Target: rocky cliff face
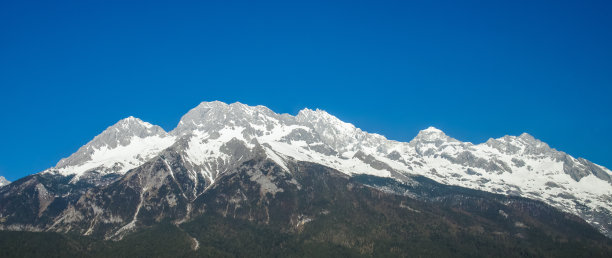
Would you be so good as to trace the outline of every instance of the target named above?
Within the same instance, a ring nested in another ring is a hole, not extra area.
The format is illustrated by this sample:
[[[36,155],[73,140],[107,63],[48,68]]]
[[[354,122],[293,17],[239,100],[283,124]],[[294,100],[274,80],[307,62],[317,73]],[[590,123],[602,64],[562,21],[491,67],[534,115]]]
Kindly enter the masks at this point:
[[[608,257],[612,252],[612,242],[578,217],[560,211],[541,202],[514,196],[508,196],[441,184],[421,176],[407,176],[404,180],[360,174],[352,176],[320,164],[298,161],[287,161],[283,167],[266,156],[265,149],[256,146],[252,157],[219,177],[213,184],[195,183],[204,177],[194,177],[177,153],[164,151],[159,156],[104,187],[92,188],[56,216],[45,230],[72,233],[51,235],[41,233],[26,235],[0,230],[0,254],[19,256],[52,255],[59,250],[63,255],[108,257],[113,254],[132,256],[258,256],[314,256],[318,257],[405,256],[414,255],[436,257],[465,256],[495,256]],[[48,241],[59,247],[40,245],[40,241]]]
[[[132,117],[125,119],[110,127],[69,157],[60,161],[57,166],[0,188],[0,215],[3,221],[0,228],[11,229],[72,232],[118,239],[142,225],[169,219],[178,222],[187,221],[208,209],[199,200],[216,198],[214,189],[254,159],[267,160],[275,164],[279,175],[294,175],[296,163],[307,162],[338,171],[348,177],[366,175],[389,178],[410,184],[415,176],[424,176],[440,183],[512,196],[519,196],[541,201],[566,212],[577,215],[608,236],[612,236],[612,190],[610,170],[583,159],[577,159],[555,149],[527,134],[491,139],[483,144],[474,144],[453,139],[436,128],[422,130],[411,142],[396,142],[376,134],[367,133],[321,110],[302,110],[297,115],[277,114],[263,106],[248,106],[240,103],[204,102],[184,115],[176,128],[167,133],[160,128]],[[253,182],[265,186],[261,196],[286,191],[282,186],[278,186],[259,170],[251,168]],[[239,202],[243,196],[225,196]]]

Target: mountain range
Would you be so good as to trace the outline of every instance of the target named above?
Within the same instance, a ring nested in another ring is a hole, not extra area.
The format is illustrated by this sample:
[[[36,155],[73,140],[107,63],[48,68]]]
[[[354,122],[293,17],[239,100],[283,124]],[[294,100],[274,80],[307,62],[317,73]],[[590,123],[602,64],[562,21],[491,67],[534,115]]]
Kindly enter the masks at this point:
[[[330,255],[339,253],[369,255],[387,252],[409,253],[416,251],[394,242],[403,239],[442,239],[446,243],[470,241],[489,243],[492,247],[504,242],[517,244],[498,249],[540,254],[532,245],[551,246],[545,253],[551,253],[558,243],[574,243],[583,254],[586,249],[605,257],[612,249],[612,172],[607,168],[557,150],[526,133],[494,139],[478,144],[460,141],[433,127],[422,130],[409,143],[390,140],[381,135],[366,132],[321,110],[302,109],[297,115],[278,114],[265,107],[215,101],[201,103],[182,117],[178,125],[170,132],[134,117],[126,118],[109,127],[71,155],[59,161],[56,166],[12,182],[0,177],[0,229],[11,234],[36,234],[26,232],[48,232],[66,237],[77,253],[86,250],[108,250],[93,244],[83,244],[84,239],[110,240],[114,243],[134,241],[134,236],[155,232],[167,224],[166,232],[174,234],[194,251],[243,256],[225,243],[206,245],[219,238],[244,240],[242,235],[232,238],[221,232],[245,230],[251,234],[289,234],[282,243],[295,248],[258,253],[262,255],[285,255],[287,250],[299,250],[308,255],[306,245],[319,243],[316,249]],[[415,224],[428,228],[411,231],[404,227]],[[253,240],[256,247],[271,244]],[[367,223],[379,225],[380,229],[370,228]],[[424,252],[431,243],[422,242]],[[465,256],[483,254],[464,252]],[[441,252],[447,249],[430,247]]]

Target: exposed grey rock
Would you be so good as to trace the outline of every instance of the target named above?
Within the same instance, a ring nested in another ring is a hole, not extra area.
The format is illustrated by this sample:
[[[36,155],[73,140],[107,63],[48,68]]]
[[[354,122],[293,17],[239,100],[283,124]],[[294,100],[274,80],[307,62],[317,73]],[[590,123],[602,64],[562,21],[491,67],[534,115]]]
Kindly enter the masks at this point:
[[[511,136],[505,136],[504,135],[503,140],[499,140],[491,138],[485,143],[487,145],[498,150],[503,153],[510,154],[516,154],[520,151],[519,147],[512,144],[511,143]]]
[[[511,168],[504,162],[500,160],[494,159],[488,160],[476,156],[471,152],[467,151],[463,151],[455,157],[448,154],[444,153],[440,156],[446,159],[453,163],[471,167],[483,169],[488,172],[496,172],[500,173],[507,172],[512,172]]]
[[[579,181],[583,178],[589,175],[594,175],[598,178],[606,181],[612,183],[612,177],[605,171],[600,167],[587,160],[583,159],[584,158],[575,159],[568,155],[564,154],[561,159],[563,162],[563,171],[567,174],[571,176],[574,180]]]
[[[365,132],[351,124],[344,122],[324,111],[318,109],[314,110],[306,109],[302,109],[294,119],[301,125],[302,125],[312,128],[317,135],[321,142],[338,152],[342,152],[355,149],[348,149],[352,146],[356,146],[372,148],[378,148],[385,144],[388,140],[382,136],[377,134],[373,134]]]
[[[502,153],[513,155],[513,154],[532,155],[547,155],[554,154],[555,150],[551,148],[545,143],[535,138],[528,133],[524,133],[517,137],[513,136],[505,136],[499,139],[489,139],[485,144],[500,151]]]
[[[297,129],[292,130],[289,134],[283,137],[283,140],[289,143],[291,143],[291,141],[303,141],[307,143],[308,144],[312,144],[318,142],[318,140],[316,136],[306,130],[301,128],[297,128]]]
[[[392,151],[394,152],[389,153],[386,157],[392,160],[393,160],[397,161],[401,159],[402,157],[400,153],[396,151]]]
[[[226,143],[221,146],[220,149],[221,152],[231,156],[234,157],[244,157],[249,156],[251,151],[250,150],[243,141],[233,138],[233,139]]]
[[[217,101],[211,102],[203,102],[183,116],[178,125],[170,134],[181,136],[195,131],[208,132],[214,133],[228,126],[241,127],[247,128],[248,131],[255,135],[264,132],[255,127],[261,126],[267,130],[270,130],[280,123],[291,124],[295,124],[293,117],[286,115],[280,115],[263,106],[257,106],[253,107],[237,102],[230,105]]]
[[[612,183],[612,176],[605,171],[599,166],[585,159],[581,158],[577,159],[581,165],[582,164],[587,171],[594,175],[598,178]]]
[[[477,172],[470,168],[469,167],[466,171],[466,174],[471,175],[476,175],[481,176],[481,174]]]
[[[553,182],[549,181],[550,182],[546,182],[545,185],[548,187],[554,188],[558,188],[565,189],[564,187]]]
[[[361,151],[357,151],[359,152],[355,153],[354,158],[356,158],[376,169],[382,170],[383,169],[392,172],[396,171],[395,170],[385,163],[376,159],[376,158],[371,155],[367,155]]]
[[[134,137],[144,138],[152,136],[158,136],[162,137],[166,135],[166,133],[161,127],[144,122],[137,118],[131,116],[121,120],[112,126],[109,127],[91,141],[82,147],[76,152],[67,158],[62,159],[57,163],[56,168],[60,168],[79,165],[86,161],[91,160],[91,156],[95,150],[105,147],[111,149],[120,146],[127,146]]]
[[[433,127],[430,127],[426,129],[419,132],[418,134],[410,143],[411,146],[416,146],[421,145],[425,143],[433,143],[437,147],[438,147],[445,143],[452,142],[458,142],[457,140],[448,136],[440,130]]]
[[[526,164],[524,160],[519,159],[515,158],[512,158],[511,160],[514,165],[515,166],[520,168],[521,167],[525,166],[525,164]]]
[[[606,169],[583,159],[576,159],[552,148],[528,134],[491,139],[480,145],[459,141],[432,127],[422,131],[409,143],[391,141],[380,135],[368,133],[321,110],[304,109],[295,116],[275,113],[263,106],[249,106],[239,103],[227,104],[216,101],[202,103],[184,115],[176,128],[168,133],[159,128],[132,117],[119,121],[69,157],[60,161],[56,167],[46,171],[45,177],[33,177],[0,189],[0,214],[19,208],[39,216],[29,225],[20,213],[6,218],[12,227],[62,231],[74,231],[84,234],[113,233],[105,236],[113,240],[142,225],[171,216],[176,224],[188,220],[195,211],[206,207],[194,207],[192,203],[237,170],[248,171],[243,164],[257,158],[264,160],[267,156],[284,169],[274,172],[274,177],[261,171],[250,171],[250,180],[258,185],[263,195],[283,193],[283,189],[275,179],[282,173],[294,171],[292,167],[299,157],[282,152],[281,148],[296,148],[305,157],[324,157],[321,163],[331,166],[343,163],[359,168],[365,163],[375,170],[388,170],[391,177],[406,182],[411,181],[412,173],[422,174],[440,181],[510,195],[533,196],[581,216],[604,232],[612,228],[612,216],[606,215],[607,208],[590,205],[606,197],[589,198],[576,192],[571,195],[547,195],[545,191],[538,193],[542,188],[573,189],[568,182],[556,183],[550,182],[533,189],[511,184],[486,173],[524,173],[527,168],[531,175],[548,176],[552,173],[566,173],[576,182],[590,175],[612,183],[611,175]],[[118,162],[88,169],[77,176],[61,174],[57,170],[88,161],[96,149],[128,146],[132,139],[152,137],[170,137],[171,142],[151,155],[137,155],[138,166]],[[220,197],[235,206],[245,201],[243,191]],[[542,171],[542,164],[557,161],[564,166],[562,171]],[[121,210],[116,209],[109,197],[119,193],[121,197],[117,201],[126,206]],[[278,127],[283,133],[277,143],[265,142],[265,136],[279,135]],[[27,192],[32,200],[18,205],[20,191]],[[189,146],[194,143],[200,147],[193,150]],[[234,139],[224,134],[230,130]],[[354,171],[342,171],[350,175]],[[344,167],[333,167],[340,170]]]

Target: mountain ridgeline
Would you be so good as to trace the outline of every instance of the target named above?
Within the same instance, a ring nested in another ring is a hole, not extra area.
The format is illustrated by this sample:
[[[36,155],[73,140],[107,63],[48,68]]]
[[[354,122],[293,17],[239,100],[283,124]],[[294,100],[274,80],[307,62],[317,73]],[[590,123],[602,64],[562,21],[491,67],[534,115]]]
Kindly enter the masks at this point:
[[[612,182],[610,170],[583,159],[576,159],[526,134],[504,137],[477,144],[458,141],[433,128],[424,129],[411,142],[396,142],[376,134],[367,133],[320,110],[302,110],[295,116],[275,113],[263,106],[248,106],[240,103],[204,102],[183,116],[177,127],[169,132],[133,117],[121,120],[52,168],[0,187],[0,256],[228,256],[492,256],[609,257],[612,253]]]

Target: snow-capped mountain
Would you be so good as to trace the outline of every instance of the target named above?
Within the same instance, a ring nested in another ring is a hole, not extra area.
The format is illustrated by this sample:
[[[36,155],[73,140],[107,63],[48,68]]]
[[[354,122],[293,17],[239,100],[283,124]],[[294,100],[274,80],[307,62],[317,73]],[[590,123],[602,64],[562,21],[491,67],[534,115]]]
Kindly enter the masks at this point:
[[[174,137],[168,135],[161,127],[152,125],[137,118],[129,117],[119,121],[115,125],[111,126],[70,156],[61,160],[57,163],[56,167],[47,171],[57,173],[64,175],[75,175],[73,181],[79,180],[82,176],[94,173],[104,175],[113,173],[122,174],[131,169],[140,165],[157,154],[162,150],[174,143]]]
[[[202,103],[183,116],[175,129],[169,132],[133,117],[127,118],[110,127],[69,157],[61,160],[56,167],[45,170],[41,174],[66,177],[71,185],[86,181],[89,185],[106,184],[118,178],[142,191],[135,197],[141,201],[129,204],[136,207],[133,218],[113,233],[119,235],[130,230],[136,223],[141,207],[145,207],[149,197],[165,188],[165,177],[176,183],[178,193],[189,203],[203,195],[225,175],[234,171],[243,163],[258,155],[265,155],[290,174],[296,160],[317,163],[352,176],[362,174],[393,178],[402,181],[410,181],[410,176],[421,175],[442,183],[507,195],[515,195],[538,200],[567,212],[578,215],[607,236],[612,236],[612,172],[606,168],[556,150],[526,133],[519,136],[506,136],[479,144],[459,141],[432,127],[423,130],[410,142],[390,141],[383,136],[365,132],[321,110],[304,109],[296,115],[278,114],[263,106],[249,106],[239,103],[227,104],[217,101]],[[114,216],[89,207],[94,202],[91,191],[38,230],[73,228],[70,222],[85,216],[86,211],[78,211],[78,206],[105,221],[118,220]],[[88,235],[96,230],[94,222],[83,229]],[[261,184],[269,186],[271,192],[275,188],[260,176]],[[37,186],[39,194],[49,190]],[[185,213],[189,215],[191,206],[187,204]],[[73,192],[67,191],[62,194],[68,196]],[[170,206],[177,201],[168,201]],[[101,180],[108,177],[113,180]]]
[[[7,179],[2,176],[0,176],[0,187],[2,187],[2,186],[10,184],[11,182],[7,180]]]

